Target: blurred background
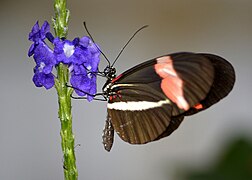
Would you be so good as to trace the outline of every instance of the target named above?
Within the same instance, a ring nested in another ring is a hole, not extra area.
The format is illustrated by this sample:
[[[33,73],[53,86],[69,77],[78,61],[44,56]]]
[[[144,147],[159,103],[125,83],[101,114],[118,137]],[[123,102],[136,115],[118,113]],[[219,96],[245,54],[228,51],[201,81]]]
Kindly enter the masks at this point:
[[[237,77],[235,87],[228,97],[209,109],[191,117],[187,117],[178,129],[170,137],[145,145],[130,145],[124,142],[116,135],[113,150],[109,154],[103,148],[101,135],[106,116],[106,103],[97,101],[89,103],[85,101],[73,101],[73,128],[75,133],[76,143],[82,145],[76,147],[76,155],[79,174],[79,179],[98,180],[143,180],[216,179],[251,179],[252,163],[252,115],[251,111],[252,94],[252,0],[190,0],[186,1],[166,0],[85,0],[70,0],[67,5],[71,13],[68,40],[86,35],[82,22],[86,21],[89,29],[96,41],[111,61],[115,58],[121,48],[129,38],[139,27],[147,24],[150,26],[138,34],[123,53],[115,66],[119,73],[137,64],[161,55],[180,51],[207,52],[217,54],[229,60],[235,68]],[[27,39],[29,31],[38,19],[41,25],[45,19],[50,21],[54,14],[52,0],[37,1],[33,0],[13,1],[1,0],[0,13],[0,118],[0,179],[7,180],[27,180],[31,179],[42,180],[48,180],[63,179],[63,160],[60,142],[60,122],[58,118],[58,106],[55,88],[47,91],[43,88],[36,88],[32,81],[34,63],[33,59],[27,57],[27,51],[31,44]],[[106,66],[106,61],[101,59],[100,70]],[[99,79],[99,90],[106,79]]]

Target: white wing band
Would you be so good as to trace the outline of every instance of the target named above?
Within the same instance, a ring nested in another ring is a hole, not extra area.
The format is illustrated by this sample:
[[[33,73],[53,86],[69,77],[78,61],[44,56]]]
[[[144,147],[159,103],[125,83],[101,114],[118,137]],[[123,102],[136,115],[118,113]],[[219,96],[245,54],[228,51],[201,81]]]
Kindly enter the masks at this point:
[[[122,102],[118,102],[108,103],[107,108],[110,109],[126,111],[140,111],[149,109],[159,107],[166,104],[170,104],[170,102],[167,98],[166,100],[162,100],[157,102],[141,101],[136,101]]]

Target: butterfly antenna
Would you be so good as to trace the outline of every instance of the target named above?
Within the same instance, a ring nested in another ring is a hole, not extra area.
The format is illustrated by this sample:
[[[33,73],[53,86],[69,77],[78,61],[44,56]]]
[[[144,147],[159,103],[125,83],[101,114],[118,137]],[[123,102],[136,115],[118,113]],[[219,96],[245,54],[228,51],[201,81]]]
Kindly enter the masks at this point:
[[[113,66],[120,56],[126,47],[135,36],[138,32],[147,27],[149,26],[147,25],[146,25],[142,27],[137,30],[131,37],[123,47],[120,51],[119,53],[112,64],[111,67],[113,67]]]
[[[92,36],[88,30],[87,25],[86,27],[86,23],[84,20],[83,24],[86,31],[90,37],[96,47],[106,60],[108,63],[110,68],[110,62],[106,56],[96,44]]]

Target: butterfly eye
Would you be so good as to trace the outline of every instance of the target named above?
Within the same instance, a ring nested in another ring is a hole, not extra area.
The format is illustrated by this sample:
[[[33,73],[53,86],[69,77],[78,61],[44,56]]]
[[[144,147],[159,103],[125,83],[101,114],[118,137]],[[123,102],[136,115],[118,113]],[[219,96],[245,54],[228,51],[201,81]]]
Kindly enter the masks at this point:
[[[111,75],[111,76],[115,77],[116,71],[116,69],[114,68],[112,68],[110,73]]]

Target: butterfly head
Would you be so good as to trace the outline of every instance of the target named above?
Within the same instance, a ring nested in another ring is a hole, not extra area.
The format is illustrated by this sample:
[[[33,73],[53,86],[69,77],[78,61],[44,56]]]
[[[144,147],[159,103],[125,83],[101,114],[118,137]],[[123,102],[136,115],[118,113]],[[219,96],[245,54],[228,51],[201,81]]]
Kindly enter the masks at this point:
[[[116,69],[114,67],[108,66],[104,69],[104,73],[105,77],[107,77],[108,80],[112,81],[116,76]]]

